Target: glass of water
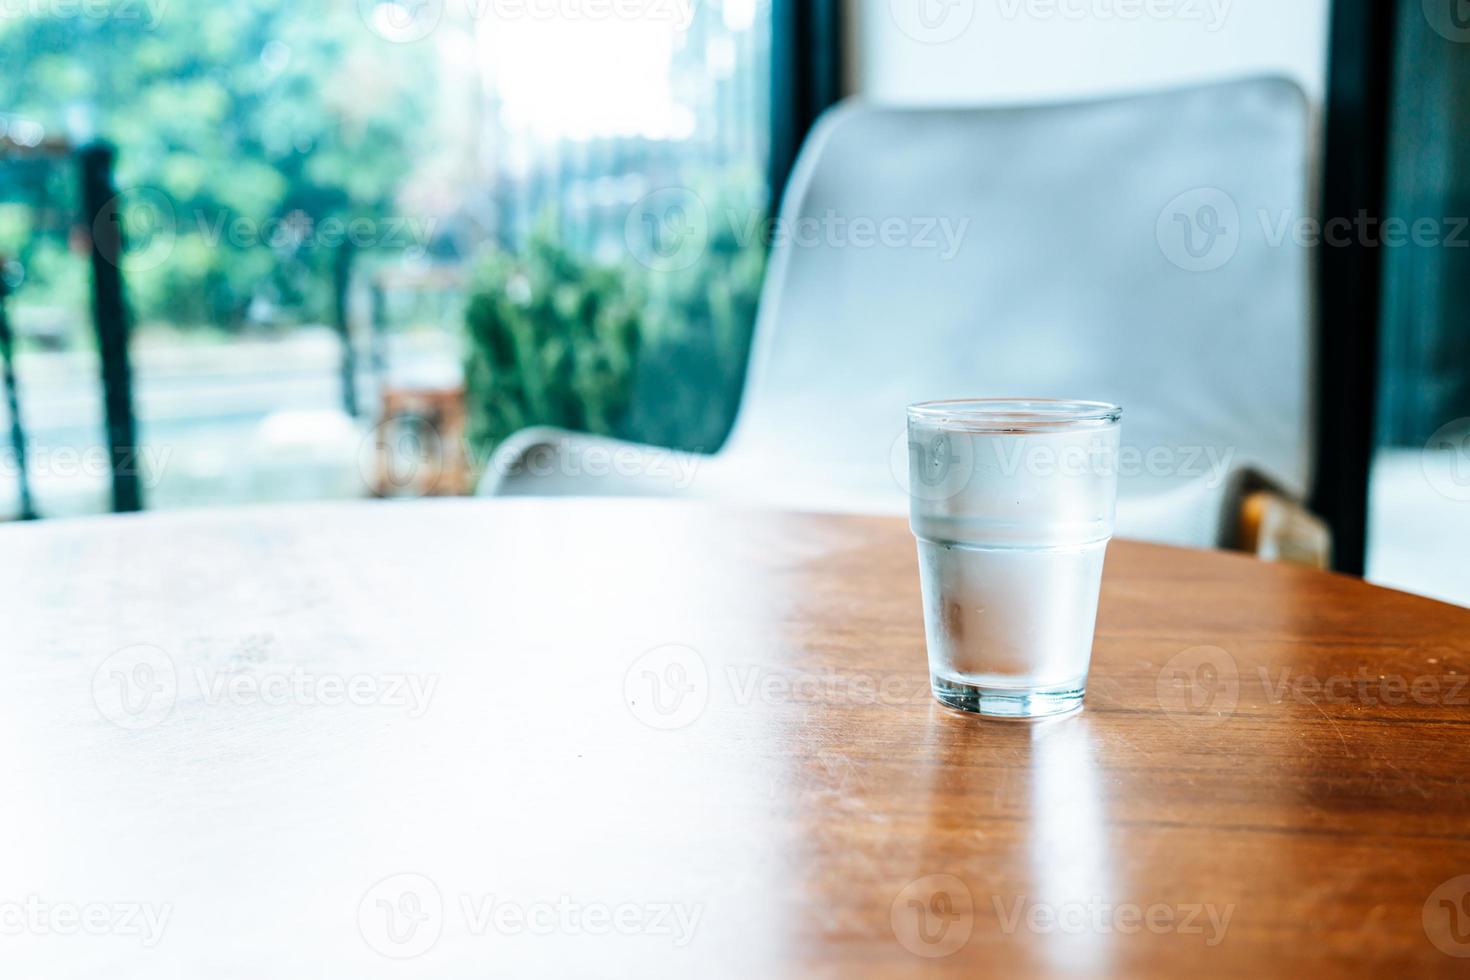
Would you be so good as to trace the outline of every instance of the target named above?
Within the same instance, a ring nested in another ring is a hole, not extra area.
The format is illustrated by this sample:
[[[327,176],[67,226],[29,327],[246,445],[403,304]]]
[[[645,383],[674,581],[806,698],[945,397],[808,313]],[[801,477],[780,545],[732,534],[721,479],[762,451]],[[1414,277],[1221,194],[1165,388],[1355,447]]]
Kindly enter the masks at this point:
[[[908,409],[911,527],[917,539],[931,683],[937,700],[953,708],[999,718],[1036,718],[1080,710],[1086,689],[1105,551],[1114,531],[1121,408],[1101,402],[981,399],[922,403]]]

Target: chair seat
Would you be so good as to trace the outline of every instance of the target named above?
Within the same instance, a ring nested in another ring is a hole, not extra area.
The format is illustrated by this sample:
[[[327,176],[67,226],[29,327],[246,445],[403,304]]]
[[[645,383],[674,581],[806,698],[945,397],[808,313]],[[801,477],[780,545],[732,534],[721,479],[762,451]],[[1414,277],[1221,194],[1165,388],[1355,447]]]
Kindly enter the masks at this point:
[[[487,495],[691,497],[746,505],[825,513],[908,514],[905,459],[900,454],[887,466],[830,463],[818,464],[796,456],[728,452],[713,456],[702,456],[547,428],[537,428],[520,433],[501,447],[479,493]],[[1219,531],[1239,471],[1170,479],[1141,476],[1120,478],[1117,535],[1140,540],[1206,548],[1220,545]]]

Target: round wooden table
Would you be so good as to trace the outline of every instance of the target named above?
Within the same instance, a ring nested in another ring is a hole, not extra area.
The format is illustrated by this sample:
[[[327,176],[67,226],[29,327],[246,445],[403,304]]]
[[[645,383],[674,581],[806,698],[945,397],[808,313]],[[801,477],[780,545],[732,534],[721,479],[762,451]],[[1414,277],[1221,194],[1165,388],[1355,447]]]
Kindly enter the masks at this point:
[[[929,696],[913,545],[902,520],[748,512],[677,503],[524,500],[319,506],[72,521],[0,529],[4,615],[0,829],[0,960],[13,975],[140,977],[637,977],[1313,975],[1465,975],[1470,946],[1470,612],[1319,572],[1121,541],[1109,553],[1087,710],[1071,718],[1032,724],[987,721],[942,709]]]

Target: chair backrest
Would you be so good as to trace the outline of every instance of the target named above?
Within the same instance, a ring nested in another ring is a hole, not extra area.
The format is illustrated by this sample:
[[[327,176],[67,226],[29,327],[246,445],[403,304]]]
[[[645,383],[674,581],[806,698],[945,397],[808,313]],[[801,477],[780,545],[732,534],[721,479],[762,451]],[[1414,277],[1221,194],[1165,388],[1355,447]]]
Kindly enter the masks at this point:
[[[909,402],[990,395],[1110,400],[1125,407],[1124,497],[1186,480],[1215,456],[1264,473],[1291,492],[1306,492],[1310,479],[1312,339],[1308,257],[1299,236],[1309,218],[1308,108],[1301,91],[1284,79],[1253,79],[1135,97],[1044,107],[905,109],[846,103],[825,116],[805,146],[782,210],[741,412],[725,454],[785,460],[810,475],[825,469],[893,485],[889,459]]]

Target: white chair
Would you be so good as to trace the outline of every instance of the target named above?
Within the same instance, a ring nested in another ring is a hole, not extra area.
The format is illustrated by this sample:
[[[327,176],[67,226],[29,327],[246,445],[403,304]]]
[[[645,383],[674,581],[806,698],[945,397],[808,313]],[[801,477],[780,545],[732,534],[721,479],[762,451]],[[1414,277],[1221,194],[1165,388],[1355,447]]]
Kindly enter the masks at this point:
[[[747,382],[733,434],[717,456],[691,457],[548,429],[523,431],[501,446],[481,485],[482,494],[683,495],[828,511],[904,512],[905,405],[925,399],[996,396],[1057,397],[1112,401],[1125,407],[1119,534],[1198,547],[1238,543],[1242,496],[1261,487],[1297,500],[1310,488],[1312,321],[1309,260],[1294,231],[1310,216],[1308,110],[1302,92],[1284,79],[1253,79],[1134,97],[1039,107],[898,109],[848,102],[825,115],[805,145],[780,214],[782,230],[802,232],[777,238],[764,288]],[[856,219],[867,219],[879,240],[856,233]]]

